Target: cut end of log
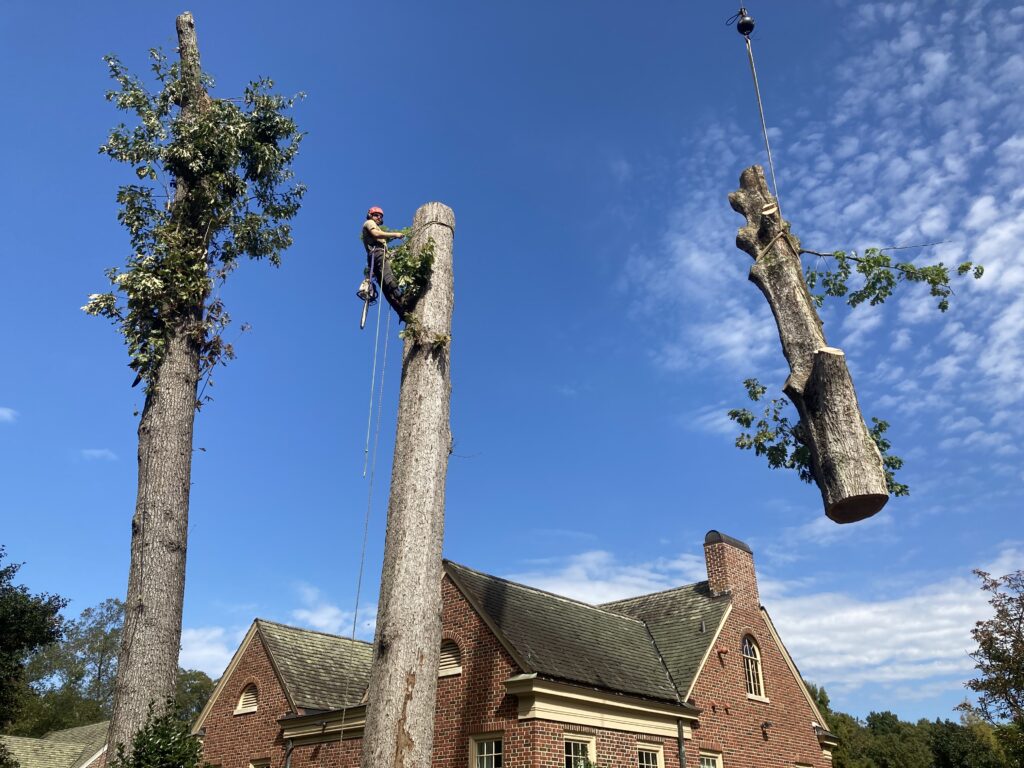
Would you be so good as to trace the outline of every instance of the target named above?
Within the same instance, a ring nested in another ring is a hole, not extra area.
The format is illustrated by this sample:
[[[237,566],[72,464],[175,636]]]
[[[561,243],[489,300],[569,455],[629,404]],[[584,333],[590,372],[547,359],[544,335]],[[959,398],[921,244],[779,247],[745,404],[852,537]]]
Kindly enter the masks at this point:
[[[889,498],[888,494],[865,494],[846,498],[826,508],[826,515],[836,523],[843,524],[857,522],[868,518],[879,512],[886,504]]]

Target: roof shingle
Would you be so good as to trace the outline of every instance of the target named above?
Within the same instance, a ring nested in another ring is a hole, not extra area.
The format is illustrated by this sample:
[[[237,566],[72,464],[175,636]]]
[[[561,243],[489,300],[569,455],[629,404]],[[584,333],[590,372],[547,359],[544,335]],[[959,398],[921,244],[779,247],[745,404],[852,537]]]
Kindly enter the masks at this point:
[[[257,618],[259,632],[287,691],[294,705],[300,709],[318,711],[335,710],[359,704],[368,685],[372,653],[372,644],[319,632],[292,627]]]
[[[665,591],[604,604],[602,608],[640,619],[648,627],[676,686],[683,696],[688,692],[697,673],[701,662],[730,603],[730,596],[711,597],[707,581]]]
[[[446,571],[474,607],[481,612],[528,668],[524,672],[535,672],[543,676],[656,699],[677,702],[681,699],[661,660],[653,638],[643,622],[621,612],[614,612],[488,575],[445,560]]]

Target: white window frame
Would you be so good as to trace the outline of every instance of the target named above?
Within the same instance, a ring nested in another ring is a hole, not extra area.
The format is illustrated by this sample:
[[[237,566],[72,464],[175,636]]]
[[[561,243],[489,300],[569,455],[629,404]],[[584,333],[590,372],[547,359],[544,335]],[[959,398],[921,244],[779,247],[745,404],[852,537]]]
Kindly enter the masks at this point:
[[[757,701],[768,702],[764,680],[763,671],[762,656],[759,645],[752,635],[746,634],[743,638],[741,646],[741,655],[743,662],[746,693],[748,699]],[[747,653],[748,647],[752,649],[752,654]]]
[[[233,714],[237,715],[255,712],[258,710],[259,696],[259,687],[254,683],[249,683],[242,689],[235,707]],[[255,703],[251,705],[242,705],[247,692],[251,689],[255,692],[254,698]]]
[[[639,768],[639,753],[643,751],[655,753],[655,768],[664,768],[665,764],[664,759],[664,749],[662,744],[638,742],[636,746],[637,750],[637,764]]]
[[[723,768],[723,760],[722,753],[704,750],[700,750],[698,761],[699,768]],[[706,761],[712,761],[710,765]]]
[[[486,742],[497,742],[501,744],[501,758],[502,768],[504,765],[504,745],[502,732],[493,732],[491,733],[477,734],[469,736],[468,759],[469,768],[478,768],[477,761],[477,745]]]
[[[594,735],[566,732],[563,739],[563,759],[562,764],[564,767],[565,749],[565,744],[572,742],[585,745],[586,751],[586,759],[593,764],[597,762],[596,749],[596,738]]]
[[[249,761],[249,768],[270,768],[271,759],[267,758],[261,758],[259,759],[254,759]]]

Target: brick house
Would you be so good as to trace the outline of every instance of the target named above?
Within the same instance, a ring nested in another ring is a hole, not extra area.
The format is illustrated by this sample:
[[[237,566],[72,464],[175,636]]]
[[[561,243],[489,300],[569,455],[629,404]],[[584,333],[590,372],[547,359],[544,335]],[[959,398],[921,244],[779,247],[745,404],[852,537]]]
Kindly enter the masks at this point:
[[[435,716],[433,768],[574,768],[586,759],[606,768],[826,768],[836,743],[759,599],[751,549],[737,540],[712,530],[704,540],[708,580],[671,590],[595,606],[513,583],[445,560],[442,584],[442,644]],[[351,768],[358,767],[365,710],[373,695],[366,690],[372,656],[371,644],[256,619],[193,728],[204,741],[204,760],[218,768]]]

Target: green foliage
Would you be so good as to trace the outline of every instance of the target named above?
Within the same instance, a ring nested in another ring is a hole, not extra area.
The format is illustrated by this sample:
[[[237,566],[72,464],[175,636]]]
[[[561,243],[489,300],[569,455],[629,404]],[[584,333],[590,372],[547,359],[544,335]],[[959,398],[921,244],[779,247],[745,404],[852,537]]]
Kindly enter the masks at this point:
[[[20,692],[18,714],[8,730],[11,735],[40,737],[49,732],[98,722],[110,718],[124,615],[124,607],[122,601],[112,598],[83,611],[78,619],[64,620],[64,639],[36,650],[28,656]],[[192,723],[213,691],[214,682],[202,671],[179,669],[173,712]]]
[[[123,744],[118,744],[115,757],[109,764],[111,768],[199,768],[202,764],[202,744],[198,738],[189,733],[189,724],[179,714],[173,711],[172,702],[168,702],[168,712],[158,715],[151,703],[145,725],[135,734],[129,751]]]
[[[417,252],[413,252],[411,238],[411,227],[401,230],[404,238],[403,243],[389,253],[389,263],[398,286],[404,298],[413,303],[423,292],[429,283],[435,254],[435,241],[429,237]]]
[[[991,618],[977,622],[971,633],[978,648],[970,655],[975,662],[977,677],[967,682],[967,686],[979,696],[975,707],[965,704],[961,708],[979,715],[989,722],[1008,721],[1020,733],[1024,733],[1024,569],[996,578],[978,569],[975,573],[981,581],[981,588],[990,595],[989,602],[993,612]]]
[[[202,671],[194,670],[179,669],[174,704],[174,711],[184,722],[190,725],[196,720],[212,694],[216,683]]]
[[[18,563],[2,564],[6,549],[0,544],[0,644],[0,728],[5,728],[16,716],[24,684],[25,659],[32,653],[59,640],[62,635],[62,624],[59,612],[68,603],[64,598],[44,593],[32,595],[24,585],[14,585],[13,580],[20,567]]]
[[[0,742],[0,768],[20,768],[19,763],[9,751],[6,746],[6,745]]]
[[[995,730],[992,726],[976,719],[965,718],[961,725],[948,720],[941,721],[937,719],[930,727],[930,742],[934,760],[933,764],[934,768],[1000,768],[1009,764],[1006,754],[996,735]]]
[[[117,87],[106,98],[134,118],[131,127],[123,123],[113,129],[99,152],[133,167],[137,182],[124,185],[118,191],[119,221],[129,230],[132,252],[124,267],[106,271],[113,290],[90,295],[85,312],[110,319],[124,336],[131,360],[130,366],[151,386],[171,333],[187,333],[198,347],[202,376],[234,354],[221,335],[230,319],[215,291],[243,256],[279,264],[282,252],[292,244],[290,220],[297,214],[305,188],[292,182],[291,165],[303,136],[287,113],[297,100],[271,93],[273,82],[264,78],[248,85],[241,100],[213,99],[185,116],[180,108],[184,87],[178,63],[169,64],[160,51],[151,50],[152,70],[157,89],[151,92],[113,56],[105,58]]]
[[[48,732],[92,723],[110,718],[124,610],[122,601],[110,598],[96,606],[85,609],[77,619],[64,621],[64,640],[45,647],[32,654],[26,663],[25,688],[18,717],[11,725],[10,732],[15,735],[39,737]]]
[[[836,264],[828,269],[809,267],[805,270],[805,280],[817,305],[821,306],[827,296],[845,298],[848,305],[854,308],[865,301],[873,306],[884,302],[901,282],[926,284],[929,288],[930,295],[938,299],[937,308],[944,313],[949,307],[949,298],[953,292],[950,282],[950,269],[942,263],[920,267],[908,262],[894,262],[884,249],[867,248],[862,257],[853,252],[836,251],[831,254],[822,254],[810,251],[801,251],[819,256],[819,263],[830,256]],[[985,267],[966,261],[957,266],[955,272],[958,278],[970,274],[976,279],[981,279]],[[850,280],[855,271],[862,281],[861,287],[851,291],[849,287]],[[813,293],[820,286],[822,293]]]
[[[785,398],[773,398],[768,401],[759,417],[747,408],[731,409],[726,415],[748,432],[743,432],[735,439],[735,444],[739,449],[754,450],[756,456],[765,456],[770,467],[796,470],[801,480],[811,484],[814,480],[810,451],[806,444],[802,423],[798,420],[794,421],[784,413],[792,410],[791,404]],[[903,466],[902,458],[888,453],[892,443],[884,436],[889,426],[888,422],[872,417],[873,426],[868,431],[881,453],[887,487],[890,494],[896,496],[909,496],[909,486],[896,481],[895,472]],[[744,384],[749,400],[759,402],[768,390],[756,379],[746,379]]]

